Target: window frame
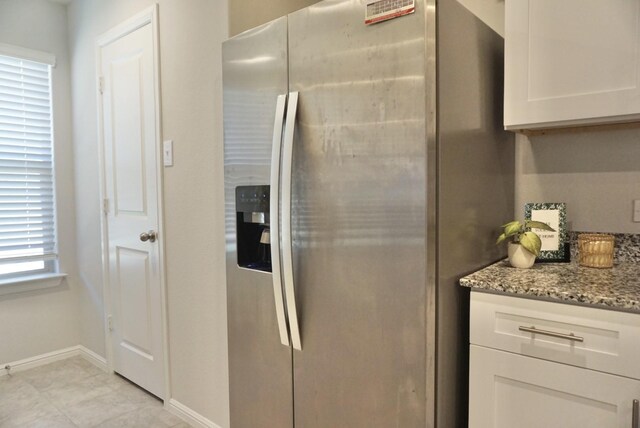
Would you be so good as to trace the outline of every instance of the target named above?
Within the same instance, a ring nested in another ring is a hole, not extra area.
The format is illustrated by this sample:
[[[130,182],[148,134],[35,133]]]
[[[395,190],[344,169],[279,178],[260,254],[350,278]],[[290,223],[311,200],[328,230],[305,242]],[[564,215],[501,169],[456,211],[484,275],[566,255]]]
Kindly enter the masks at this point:
[[[44,264],[44,268],[11,273],[0,274],[0,295],[58,286],[67,275],[60,272],[59,259],[59,231],[57,203],[58,197],[56,182],[56,147],[54,111],[54,70],[56,66],[56,57],[51,53],[0,43],[0,55],[14,58],[20,60],[25,60],[40,63],[48,66],[49,88],[50,122],[51,175],[52,192],[53,202],[52,206],[53,238],[54,245],[53,249],[54,259],[41,259]],[[20,261],[16,263],[29,262],[27,261]]]

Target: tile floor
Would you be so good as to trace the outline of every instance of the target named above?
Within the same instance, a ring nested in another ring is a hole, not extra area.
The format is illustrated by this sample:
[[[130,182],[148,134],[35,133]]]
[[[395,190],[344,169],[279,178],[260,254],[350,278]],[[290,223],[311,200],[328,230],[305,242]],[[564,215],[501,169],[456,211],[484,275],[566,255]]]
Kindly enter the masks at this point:
[[[125,427],[148,428],[185,428],[190,426],[164,409],[160,400],[120,377],[114,374],[107,374],[81,357],[74,357],[10,375],[0,377],[0,428],[16,427],[27,428]]]

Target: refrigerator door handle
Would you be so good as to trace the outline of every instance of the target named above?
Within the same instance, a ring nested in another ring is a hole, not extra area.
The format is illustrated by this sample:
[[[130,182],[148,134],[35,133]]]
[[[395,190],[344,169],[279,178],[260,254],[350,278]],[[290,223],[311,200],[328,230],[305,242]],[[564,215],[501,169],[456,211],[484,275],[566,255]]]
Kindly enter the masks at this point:
[[[276,109],[273,134],[270,185],[270,246],[271,252],[273,285],[276,313],[279,332],[281,343],[286,346],[290,346],[285,313],[280,258],[279,203],[280,175],[280,164],[281,144],[283,127],[286,105],[286,94],[282,94],[277,97]]]
[[[298,92],[290,92],[289,95],[284,137],[282,175],[282,237],[283,269],[284,284],[289,325],[292,345],[295,350],[302,350],[296,305],[295,292],[293,273],[291,220],[292,165],[293,157],[293,145],[298,98]]]

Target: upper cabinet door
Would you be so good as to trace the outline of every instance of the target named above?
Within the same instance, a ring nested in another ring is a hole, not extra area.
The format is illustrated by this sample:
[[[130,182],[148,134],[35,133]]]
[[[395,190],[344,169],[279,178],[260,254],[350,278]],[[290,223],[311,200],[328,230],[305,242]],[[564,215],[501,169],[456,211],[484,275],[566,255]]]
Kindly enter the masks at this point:
[[[505,14],[505,98],[504,125],[508,130],[561,127],[635,121],[640,120],[640,2],[636,0],[618,0],[611,2],[596,0],[507,0]]]

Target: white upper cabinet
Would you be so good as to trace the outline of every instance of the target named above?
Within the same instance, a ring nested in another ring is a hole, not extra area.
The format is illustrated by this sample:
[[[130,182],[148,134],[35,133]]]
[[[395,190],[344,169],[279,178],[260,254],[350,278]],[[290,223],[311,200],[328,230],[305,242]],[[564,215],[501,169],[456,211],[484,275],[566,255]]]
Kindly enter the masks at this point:
[[[613,1],[591,0],[506,0],[505,13],[505,92],[504,127],[511,130],[563,127],[636,121],[640,121],[640,0],[617,0]]]

